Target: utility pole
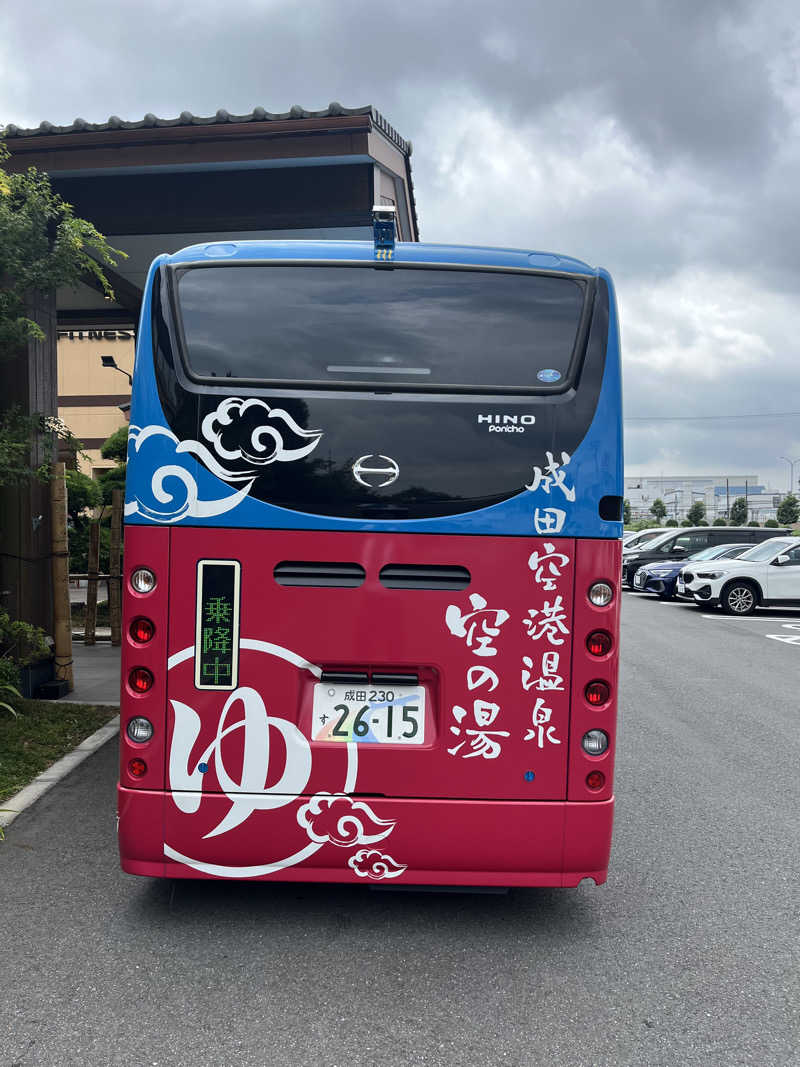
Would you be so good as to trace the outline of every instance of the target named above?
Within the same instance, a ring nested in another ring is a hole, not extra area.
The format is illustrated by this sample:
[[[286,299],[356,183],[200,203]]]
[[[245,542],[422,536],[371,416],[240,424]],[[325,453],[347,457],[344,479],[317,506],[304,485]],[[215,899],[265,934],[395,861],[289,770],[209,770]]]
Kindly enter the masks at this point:
[[[730,518],[730,500],[729,479],[730,478],[726,477],[726,518]]]

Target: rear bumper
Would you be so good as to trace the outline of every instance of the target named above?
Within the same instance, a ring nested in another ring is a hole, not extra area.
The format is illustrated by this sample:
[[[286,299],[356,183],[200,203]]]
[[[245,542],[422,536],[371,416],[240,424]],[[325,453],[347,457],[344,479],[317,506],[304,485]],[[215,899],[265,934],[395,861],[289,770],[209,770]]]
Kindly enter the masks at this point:
[[[396,799],[358,797],[353,806],[357,820],[344,828],[347,841],[331,839],[331,827],[303,818],[304,804],[312,798],[302,797],[275,811],[256,810],[236,830],[207,840],[209,805],[222,818],[232,805],[224,795],[204,795],[202,828],[195,825],[200,816],[180,812],[170,793],[118,787],[120,858],[124,872],[151,877],[208,878],[372,884],[575,887],[586,877],[599,885],[606,881],[615,799],[593,802],[546,802]]]

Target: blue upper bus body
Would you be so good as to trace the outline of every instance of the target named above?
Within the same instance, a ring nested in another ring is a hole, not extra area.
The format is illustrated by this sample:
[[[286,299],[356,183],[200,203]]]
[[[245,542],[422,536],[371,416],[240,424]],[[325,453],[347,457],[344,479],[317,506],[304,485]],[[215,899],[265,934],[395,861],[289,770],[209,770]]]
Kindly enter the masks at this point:
[[[622,447],[619,333],[613,285],[607,272],[566,257],[528,251],[408,243],[396,245],[391,263],[379,262],[371,242],[261,241],[200,244],[156,259],[148,276],[138,337],[131,412],[126,511],[127,523],[242,528],[494,535],[543,535],[613,539],[621,537]]]

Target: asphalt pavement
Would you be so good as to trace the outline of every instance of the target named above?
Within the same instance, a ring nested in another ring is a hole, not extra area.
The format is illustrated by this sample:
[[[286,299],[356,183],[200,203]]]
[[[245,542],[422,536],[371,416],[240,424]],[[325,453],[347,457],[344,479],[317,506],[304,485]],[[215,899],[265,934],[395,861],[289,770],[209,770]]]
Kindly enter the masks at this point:
[[[150,881],[123,875],[117,867],[115,832],[116,744],[106,745],[14,823],[0,849],[0,1066],[73,1065],[344,1067],[477,1064],[669,1067],[699,1065],[782,1067],[800,1063],[798,915],[798,707],[800,643],[774,640],[768,632],[793,636],[791,612],[746,621],[704,617],[698,609],[625,594],[615,842],[608,885],[574,890],[515,890],[507,895],[371,892],[365,887]]]

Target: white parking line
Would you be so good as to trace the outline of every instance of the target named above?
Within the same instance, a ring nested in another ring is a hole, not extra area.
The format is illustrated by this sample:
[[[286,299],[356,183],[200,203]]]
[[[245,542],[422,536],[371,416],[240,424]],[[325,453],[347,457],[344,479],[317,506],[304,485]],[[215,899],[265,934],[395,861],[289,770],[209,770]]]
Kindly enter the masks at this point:
[[[754,621],[766,624],[783,623],[800,623],[800,615],[789,617],[777,617],[758,615],[758,614],[747,616],[737,616],[720,613],[718,614],[702,614],[701,618],[712,619],[724,619],[728,621]]]

